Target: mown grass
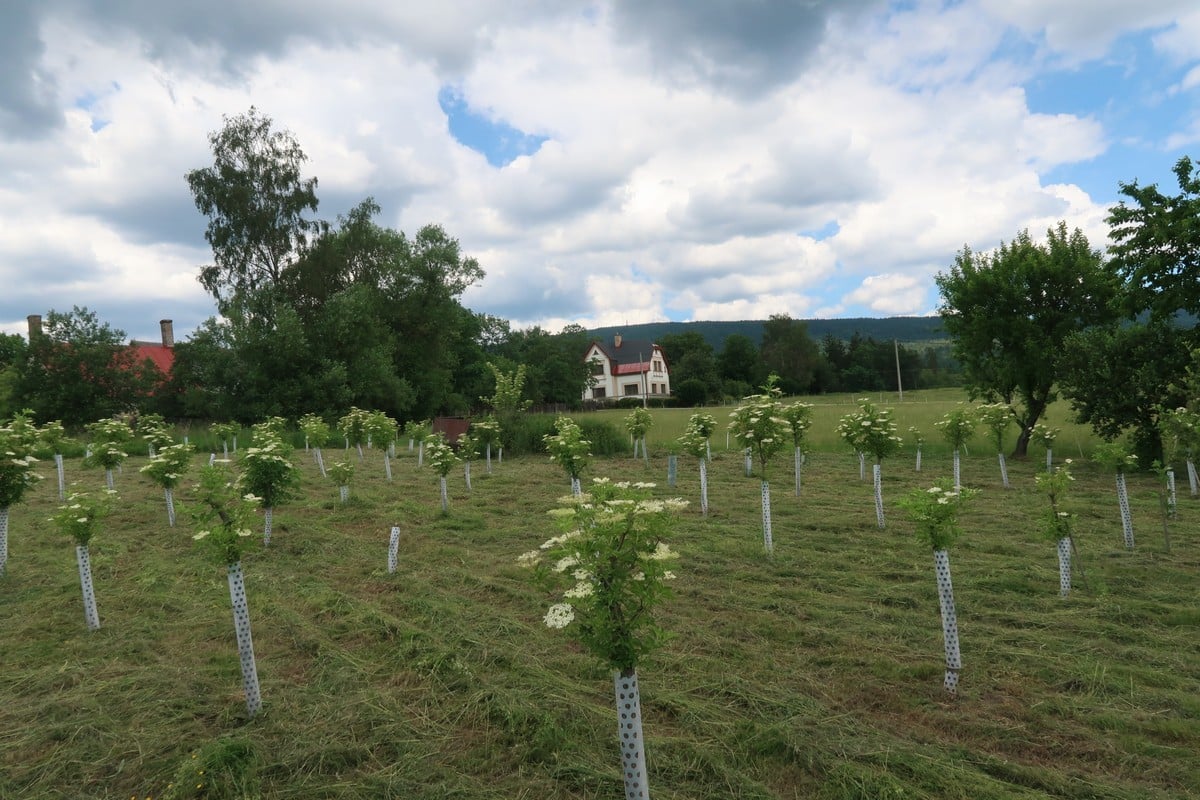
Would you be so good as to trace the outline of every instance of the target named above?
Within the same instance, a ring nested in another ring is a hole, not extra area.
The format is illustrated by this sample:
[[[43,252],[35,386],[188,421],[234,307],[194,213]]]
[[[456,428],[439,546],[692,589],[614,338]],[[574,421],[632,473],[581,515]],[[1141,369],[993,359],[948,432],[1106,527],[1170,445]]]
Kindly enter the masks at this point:
[[[246,718],[224,570],[194,549],[189,525],[168,529],[162,495],[136,472],[145,459],[133,458],[117,480],[121,504],[91,548],[102,630],[85,629],[73,549],[45,521],[57,503],[52,467],[29,501],[12,509],[8,574],[0,579],[0,798],[230,797],[298,798],[620,798],[611,676],[540,620],[551,598],[536,592],[514,559],[552,533],[545,513],[568,485],[546,457],[508,458],[488,475],[477,460],[469,495],[459,472],[451,476],[451,513],[441,516],[436,476],[403,450],[386,482],[379,451],[368,451],[347,505],[301,451],[304,499],[276,510],[272,545],[251,547],[244,564],[265,711]],[[951,700],[942,690],[942,645],[932,561],[893,502],[903,493],[949,473],[948,459],[928,454],[918,475],[909,454],[883,465],[888,528],[877,530],[870,488],[851,455],[831,450],[810,456],[801,498],[793,494],[790,457],[772,467],[775,558],[762,553],[758,479],[744,477],[741,457],[718,448],[710,472],[710,516],[699,516],[697,465],[681,457],[677,487],[666,487],[666,452],[653,446],[650,467],[626,457],[597,461],[591,474],[659,481],[658,493],[692,499],[674,537],[680,579],[660,618],[674,638],[640,668],[651,792],[654,798],[1175,798],[1196,796],[1200,781],[1200,502],[1182,495],[1170,553],[1164,552],[1154,479],[1139,475],[1130,480],[1138,548],[1124,550],[1112,476],[1079,464],[1070,507],[1080,513],[1078,541],[1088,584],[1059,599],[1054,547],[1035,533],[1042,500],[1031,489],[1040,458],[1010,465],[1013,490],[1002,490],[994,455],[965,459],[963,481],[984,490],[963,517],[964,537],[951,553],[964,657],[960,697]],[[385,549],[392,524],[402,530],[400,569],[388,575]],[[69,478],[100,490],[104,476],[68,460]]]

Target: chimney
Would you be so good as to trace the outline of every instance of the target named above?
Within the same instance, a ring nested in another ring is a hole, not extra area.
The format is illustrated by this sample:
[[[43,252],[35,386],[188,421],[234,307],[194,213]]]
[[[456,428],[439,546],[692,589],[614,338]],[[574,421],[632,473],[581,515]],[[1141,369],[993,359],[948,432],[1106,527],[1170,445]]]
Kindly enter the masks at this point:
[[[160,324],[162,343],[164,347],[172,348],[174,344],[173,329],[173,321],[170,319],[162,319]]]
[[[614,335],[614,347],[618,349],[621,347],[622,341],[622,337],[619,333]]]
[[[42,335],[42,318],[40,314],[32,314],[27,316],[28,330],[28,337],[30,344],[38,336]]]

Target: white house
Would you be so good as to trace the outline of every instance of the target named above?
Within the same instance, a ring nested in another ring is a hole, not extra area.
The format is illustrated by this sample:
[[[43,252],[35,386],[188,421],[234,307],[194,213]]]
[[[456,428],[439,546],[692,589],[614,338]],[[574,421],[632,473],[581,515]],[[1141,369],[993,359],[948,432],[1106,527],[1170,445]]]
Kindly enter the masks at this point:
[[[611,343],[592,342],[583,359],[589,364],[592,378],[591,386],[584,389],[583,400],[613,400],[625,397],[644,398],[667,396],[671,394],[669,368],[666,358],[660,346],[647,340],[626,340],[618,333]]]

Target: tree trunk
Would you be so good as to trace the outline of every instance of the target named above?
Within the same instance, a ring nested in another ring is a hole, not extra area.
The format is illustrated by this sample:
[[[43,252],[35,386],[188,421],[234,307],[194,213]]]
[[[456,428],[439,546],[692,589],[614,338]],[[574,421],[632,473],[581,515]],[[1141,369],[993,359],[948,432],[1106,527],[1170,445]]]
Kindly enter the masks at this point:
[[[261,709],[261,698],[256,667],[248,608],[241,563],[240,561],[228,566],[228,582],[241,667],[248,714],[253,718]]]
[[[636,668],[629,668],[615,673],[614,684],[619,725],[618,735],[621,751],[625,793],[626,800],[648,800],[649,796],[645,758],[645,752],[639,689]]]
[[[266,507],[264,510],[264,532],[263,536],[264,546],[269,546],[270,544],[273,526],[273,507]]]
[[[873,480],[875,507],[877,518],[877,527],[881,530],[885,528],[885,521],[882,497],[881,464],[877,463],[873,465]]]
[[[9,516],[9,507],[0,508],[0,576],[4,576],[8,555],[8,538]]]
[[[701,506],[702,516],[707,516],[708,510],[707,463],[706,459],[702,458],[699,460],[700,476]],[[5,509],[5,514],[8,512]]]
[[[1119,505],[1122,523],[1124,543],[1127,549],[1132,550],[1135,545],[1131,514],[1128,497],[1127,486],[1124,473],[1118,472],[1116,478]]]
[[[100,623],[98,615],[90,566],[90,557],[87,545],[77,545],[76,550],[78,567],[83,599],[85,622],[89,630],[96,630],[100,628]]]
[[[1058,539],[1057,548],[1060,577],[1060,596],[1065,597],[1069,595],[1071,587],[1071,552],[1072,546],[1071,537],[1063,537]]]
[[[391,527],[388,555],[388,573],[392,574],[396,572],[397,566],[398,546],[400,537],[400,530],[398,526]]]
[[[938,585],[939,599],[943,628],[946,665],[944,688],[952,695],[956,695],[961,664],[956,613],[948,554],[945,549],[934,551],[936,576]]]
[[[761,482],[762,498],[762,511],[764,546],[766,552],[769,556],[773,554],[773,542],[769,483],[765,480]]]

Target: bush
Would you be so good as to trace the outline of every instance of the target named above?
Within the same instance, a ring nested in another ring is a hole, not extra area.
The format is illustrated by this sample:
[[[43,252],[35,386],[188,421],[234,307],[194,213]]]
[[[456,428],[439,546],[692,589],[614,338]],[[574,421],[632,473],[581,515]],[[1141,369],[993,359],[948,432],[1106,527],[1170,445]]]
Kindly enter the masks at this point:
[[[620,431],[612,424],[603,420],[591,419],[586,419],[578,422],[584,437],[591,443],[590,452],[596,456],[607,456],[626,453],[629,448],[627,436]]]
[[[682,381],[675,389],[675,394],[681,405],[692,407],[703,406],[707,400],[708,394],[707,386],[702,380],[692,378]]]
[[[554,416],[538,414],[521,414],[506,428],[502,430],[501,436],[504,447],[513,455],[539,453],[545,452],[544,436],[554,434]]]

